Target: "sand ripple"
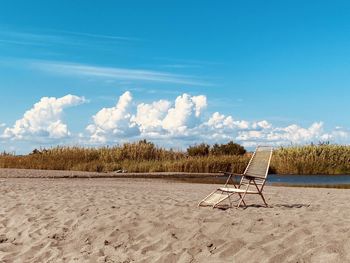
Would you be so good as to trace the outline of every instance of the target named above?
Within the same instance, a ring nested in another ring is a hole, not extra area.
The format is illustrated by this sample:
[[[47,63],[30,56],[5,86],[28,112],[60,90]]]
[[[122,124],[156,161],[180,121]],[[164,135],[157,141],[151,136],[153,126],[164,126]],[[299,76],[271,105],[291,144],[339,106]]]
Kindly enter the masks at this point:
[[[255,205],[245,209],[234,209],[222,210],[196,207],[198,201],[213,189],[214,185],[176,183],[157,180],[100,179],[2,179],[0,183],[1,196],[0,217],[0,262],[174,262],[350,262],[350,242],[349,238],[350,212],[348,200],[349,190],[269,187],[266,190],[267,201],[272,207],[266,208]],[[260,200],[254,197],[251,201],[256,204],[260,204]]]

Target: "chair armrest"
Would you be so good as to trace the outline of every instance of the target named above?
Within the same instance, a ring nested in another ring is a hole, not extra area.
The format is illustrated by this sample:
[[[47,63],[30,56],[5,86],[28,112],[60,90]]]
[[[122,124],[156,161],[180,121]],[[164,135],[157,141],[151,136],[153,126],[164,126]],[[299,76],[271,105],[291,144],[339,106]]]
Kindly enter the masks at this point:
[[[230,172],[219,171],[219,173],[223,173],[225,175],[232,175],[239,176],[243,176],[243,174],[234,173]]]
[[[224,186],[225,188],[231,179],[232,181],[232,182],[235,188],[237,187],[234,185],[234,179],[233,181],[232,176],[244,176],[241,174],[234,173],[228,172],[219,171],[225,175],[229,176],[228,177]]]

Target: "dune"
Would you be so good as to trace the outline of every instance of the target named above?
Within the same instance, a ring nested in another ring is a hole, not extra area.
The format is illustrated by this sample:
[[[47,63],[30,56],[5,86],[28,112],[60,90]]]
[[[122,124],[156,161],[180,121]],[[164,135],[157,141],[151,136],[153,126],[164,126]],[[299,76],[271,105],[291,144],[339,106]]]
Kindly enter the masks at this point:
[[[349,190],[275,187],[266,187],[265,194],[270,207],[263,207],[258,197],[252,196],[247,200],[252,205],[245,209],[229,209],[223,210],[197,206],[197,202],[217,186],[208,184],[193,184],[153,179],[115,179],[103,178],[85,179],[3,178],[0,181],[1,198],[0,215],[0,262],[154,262],[350,262],[350,226]]]

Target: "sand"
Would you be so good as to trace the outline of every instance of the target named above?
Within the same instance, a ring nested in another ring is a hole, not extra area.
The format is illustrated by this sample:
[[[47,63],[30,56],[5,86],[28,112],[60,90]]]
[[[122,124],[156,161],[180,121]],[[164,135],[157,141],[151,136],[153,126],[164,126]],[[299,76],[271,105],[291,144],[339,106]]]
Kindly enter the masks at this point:
[[[266,197],[271,208],[263,208],[258,197],[250,197],[250,204],[257,204],[244,209],[232,209],[222,210],[196,206],[197,202],[217,186],[206,184],[192,184],[153,179],[87,179],[1,178],[0,183],[1,196],[0,215],[0,262],[244,262],[350,262],[350,219],[349,190],[275,187],[265,187]]]

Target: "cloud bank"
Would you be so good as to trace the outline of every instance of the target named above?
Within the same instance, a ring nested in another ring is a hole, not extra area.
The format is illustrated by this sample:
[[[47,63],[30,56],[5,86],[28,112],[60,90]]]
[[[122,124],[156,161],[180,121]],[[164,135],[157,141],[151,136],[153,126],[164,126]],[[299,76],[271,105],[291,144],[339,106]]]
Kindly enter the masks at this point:
[[[87,126],[88,137],[92,143],[113,143],[118,142],[122,139],[138,139],[145,138],[157,140],[166,145],[171,141],[186,145],[204,141],[209,143],[222,142],[233,140],[238,142],[246,146],[254,146],[258,144],[283,145],[290,144],[302,144],[322,141],[343,142],[349,139],[350,132],[340,127],[338,127],[330,132],[325,132],[323,122],[314,122],[308,127],[302,127],[296,124],[292,124],[285,127],[277,127],[266,120],[253,121],[243,120],[239,120],[230,115],[227,116],[216,111],[205,119],[203,112],[207,109],[207,99],[205,95],[193,96],[185,93],[177,97],[174,102],[166,100],[161,100],[148,103],[140,103],[133,108],[132,103],[132,96],[130,92],[124,92],[120,97],[115,107],[102,109],[93,116],[93,122]]]
[[[71,135],[67,126],[62,119],[63,110],[66,108],[76,106],[85,102],[86,102],[85,98],[72,95],[70,94],[60,98],[50,97],[44,97],[29,110],[25,112],[23,117],[15,122],[15,124],[11,127],[6,128],[3,134],[3,138],[18,139],[25,139],[34,140],[38,138],[62,139]]]
[[[276,126],[266,120],[253,121],[236,119],[232,116],[216,112],[209,114],[207,99],[205,95],[194,96],[185,93],[177,97],[175,101],[161,100],[148,103],[135,103],[131,93],[128,91],[120,95],[114,106],[100,109],[88,120],[84,131],[78,135],[72,134],[63,120],[64,109],[86,103],[86,98],[73,95],[67,95],[60,98],[50,97],[44,97],[29,110],[11,127],[3,127],[2,139],[35,141],[45,139],[54,142],[61,139],[69,139],[83,145],[99,145],[120,143],[122,141],[130,141],[144,138],[154,140],[164,146],[175,146],[180,147],[200,142],[217,143],[226,142],[232,140],[249,147],[259,144],[279,145],[300,144],[323,141],[329,141],[339,143],[347,143],[350,138],[350,132],[342,127],[337,127],[328,132],[324,130],[324,122],[314,122],[308,127],[303,127],[297,124],[293,124],[283,127]]]

